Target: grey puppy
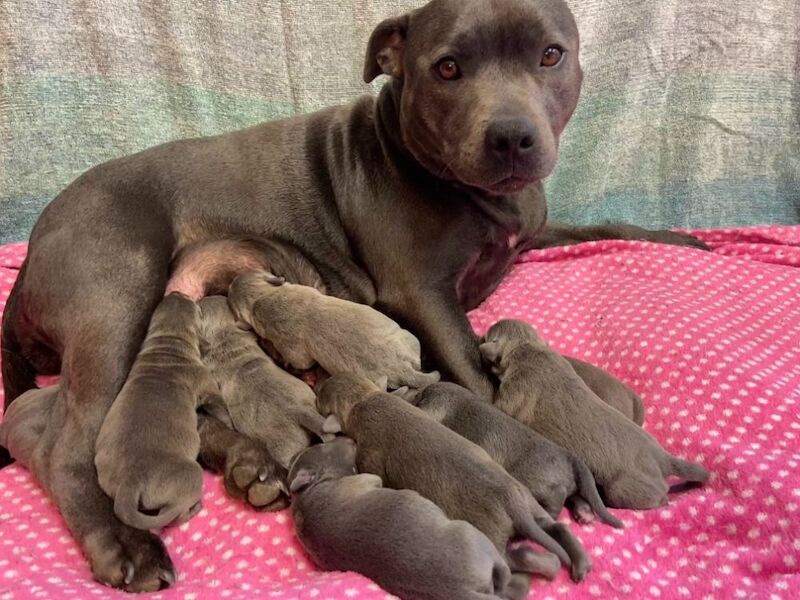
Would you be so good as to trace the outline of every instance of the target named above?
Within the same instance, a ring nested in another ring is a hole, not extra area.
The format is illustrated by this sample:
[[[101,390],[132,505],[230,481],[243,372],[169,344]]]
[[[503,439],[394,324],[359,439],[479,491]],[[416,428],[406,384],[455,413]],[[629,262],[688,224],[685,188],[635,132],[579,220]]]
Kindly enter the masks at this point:
[[[239,321],[251,326],[260,337],[268,341],[291,366],[298,369],[310,369],[316,362],[330,374],[353,372],[373,380],[386,376],[390,387],[422,388],[440,379],[438,373],[422,373],[421,368],[421,348],[417,338],[388,317],[368,306],[325,295],[312,287],[292,284],[263,271],[255,271],[236,276],[230,288],[228,298],[231,309]]]
[[[629,419],[640,426],[644,423],[645,408],[640,397],[622,382],[607,372],[591,364],[576,358],[564,356],[576,373],[592,391],[603,401],[620,412]]]
[[[417,397],[413,403],[440,423],[481,447],[512,476],[528,488],[536,499],[553,518],[557,517],[567,500],[571,500],[570,505],[573,518],[580,522],[591,522],[594,512],[603,522],[618,528],[623,528],[622,522],[608,512],[599,495],[594,478],[586,465],[575,456],[494,407],[484,402],[470,391],[457,384],[442,382],[427,387]]]
[[[166,296],[155,310],[145,339],[124,386],[110,408],[97,437],[95,463],[100,486],[114,501],[115,512],[124,523],[140,529],[149,529],[185,520],[199,510],[202,490],[202,470],[197,461],[200,444],[196,414],[197,407],[208,397],[219,392],[200,356],[200,309],[198,304],[178,293]]]
[[[306,448],[318,437],[323,436],[323,418],[315,409],[315,395],[310,387],[275,364],[262,350],[255,335],[238,327],[225,298],[221,296],[211,296],[200,301],[203,324],[203,358],[218,384],[222,400],[235,430],[262,442],[281,466],[287,469],[293,457]]]
[[[564,564],[570,566],[573,580],[581,581],[591,568],[591,563],[580,543],[564,524],[556,523],[532,496],[528,489],[512,477],[481,448],[427,416],[423,411],[395,396],[382,391],[369,380],[350,374],[337,374],[320,386],[317,400],[320,412],[330,416],[326,423],[330,431],[341,430],[356,441],[358,448],[357,463],[359,471],[378,475],[388,487],[415,490],[439,506],[449,518],[467,521],[487,535],[501,553],[505,553],[510,540],[519,537],[530,539],[557,555]],[[515,571],[526,571],[510,556],[508,562]],[[530,572],[551,572],[534,564]]]
[[[414,491],[385,489],[379,476],[372,474],[356,474],[356,444],[350,438],[340,437],[333,441],[306,449],[295,459],[289,474],[295,531],[301,543],[318,566],[325,570],[354,571],[371,578],[385,590],[406,600],[499,600],[503,598],[525,598],[528,589],[510,590],[511,573],[508,565],[485,535],[467,522],[448,519],[440,508]]]
[[[501,382],[494,402],[495,406],[576,455],[588,465],[602,489],[607,505],[622,508],[646,509],[668,504],[666,476],[674,475],[691,482],[705,482],[710,474],[702,467],[669,455],[652,436],[599,399],[588,387],[564,358],[549,348],[530,325],[521,321],[505,320],[494,324],[486,334],[480,350]]]

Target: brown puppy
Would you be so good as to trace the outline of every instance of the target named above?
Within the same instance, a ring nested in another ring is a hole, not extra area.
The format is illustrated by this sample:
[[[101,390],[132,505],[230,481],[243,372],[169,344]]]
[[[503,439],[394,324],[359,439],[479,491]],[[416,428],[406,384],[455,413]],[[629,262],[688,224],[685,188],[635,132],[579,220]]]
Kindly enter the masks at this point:
[[[692,482],[705,482],[709,475],[703,467],[671,456],[665,452],[653,437],[598,398],[588,387],[564,358],[549,348],[529,324],[520,321],[506,320],[493,325],[486,334],[480,350],[500,380],[500,386],[495,398],[495,406],[576,455],[588,465],[602,489],[607,505],[622,508],[648,509],[662,506],[668,503],[666,477],[675,475]]]
[[[219,386],[222,400],[235,430],[262,442],[280,465],[287,468],[294,457],[322,435],[323,418],[315,409],[315,396],[310,387],[275,364],[259,346],[255,334],[238,328],[225,298],[221,296],[212,296],[201,300],[204,359]]]
[[[386,376],[390,387],[421,388],[440,379],[438,373],[422,373],[421,368],[420,344],[417,338],[388,317],[370,307],[325,295],[310,287],[286,283],[265,271],[241,274],[233,282],[229,291],[229,303],[238,320],[252,327],[259,336],[268,341],[291,366],[298,369],[310,369],[316,362],[329,373],[353,372],[372,380]]]
[[[202,490],[202,470],[197,461],[200,443],[197,427],[196,409],[207,396],[217,393],[217,388],[201,359],[199,334],[200,310],[196,303],[180,294],[171,294],[164,298],[153,314],[147,335],[126,382],[107,414],[97,439],[95,462],[100,486],[114,501],[115,512],[124,523],[142,529],[161,527],[177,520],[185,520],[199,510]]]
[[[418,395],[414,403],[431,417],[482,448],[513,477],[528,488],[534,497],[553,518],[557,518],[567,499],[580,500],[572,513],[576,521],[590,523],[595,512],[603,522],[618,528],[623,528],[622,522],[608,512],[598,493],[594,478],[586,465],[570,453],[499,410],[482,401],[470,391],[456,384],[443,382],[429,386]]]
[[[576,373],[592,391],[603,401],[620,412],[626,417],[638,425],[643,425],[645,411],[643,403],[639,396],[622,382],[607,372],[591,364],[573,357],[564,356]]]
[[[448,519],[440,508],[414,491],[385,489],[379,476],[371,474],[356,474],[356,445],[350,438],[341,437],[330,442],[314,446],[302,452],[293,463],[289,476],[293,496],[292,511],[296,535],[317,565],[325,570],[354,571],[371,578],[385,590],[406,600],[499,600],[503,598],[521,599],[527,596],[527,589],[509,590],[512,576],[508,565],[485,535],[467,522]],[[558,561],[554,558],[554,569],[558,571]]]
[[[358,446],[357,464],[360,471],[378,475],[390,488],[415,490],[439,506],[450,519],[468,521],[488,536],[501,553],[505,553],[510,540],[518,536],[535,541],[558,556],[565,565],[571,565],[572,579],[581,581],[592,566],[581,545],[565,525],[555,522],[522,484],[516,481],[481,448],[430,418],[421,410],[395,396],[386,393],[364,378],[349,374],[338,374],[321,384],[317,401],[321,412],[331,416],[327,422],[331,431],[340,427],[344,433],[355,440]],[[512,570],[524,570],[513,565]]]

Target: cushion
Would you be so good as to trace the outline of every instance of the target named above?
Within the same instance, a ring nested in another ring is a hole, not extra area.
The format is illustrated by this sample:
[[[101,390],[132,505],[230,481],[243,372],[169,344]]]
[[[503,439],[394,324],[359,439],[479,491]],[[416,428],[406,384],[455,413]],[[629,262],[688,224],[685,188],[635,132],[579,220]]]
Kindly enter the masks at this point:
[[[583,584],[573,584],[564,570],[554,582],[534,581],[531,597],[545,600],[607,598],[657,599],[734,598],[790,599],[800,584],[800,456],[797,451],[800,432],[800,369],[798,363],[800,329],[800,226],[695,231],[714,248],[712,252],[635,242],[605,241],[525,253],[495,294],[469,316],[479,333],[500,318],[517,317],[531,322],[557,350],[604,367],[638,392],[647,406],[645,427],[671,453],[703,463],[714,473],[707,487],[675,496],[667,507],[646,512],[614,510],[625,521],[626,529],[569,523],[594,560],[594,568]],[[180,575],[176,587],[151,596],[166,599],[222,598],[343,599],[382,600],[391,597],[363,577],[352,573],[319,573],[293,537],[289,513],[259,514],[225,496],[219,476],[206,476],[203,511],[188,523],[162,532]],[[88,567],[55,508],[24,469],[15,465],[0,471],[0,600],[35,597],[42,599],[128,597],[93,582]],[[24,244],[0,247],[0,309],[25,254]]]

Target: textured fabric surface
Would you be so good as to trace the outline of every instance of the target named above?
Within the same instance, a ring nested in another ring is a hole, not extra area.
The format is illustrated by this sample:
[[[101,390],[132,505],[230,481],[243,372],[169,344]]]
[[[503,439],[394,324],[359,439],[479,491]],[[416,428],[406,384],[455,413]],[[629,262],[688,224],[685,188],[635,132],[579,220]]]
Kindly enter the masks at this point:
[[[40,210],[58,191],[91,165],[176,138],[219,133],[261,121],[347,101],[362,92],[378,89],[361,83],[364,46],[373,26],[384,17],[421,5],[423,0],[353,0],[329,2],[310,0],[226,0],[153,2],[0,0],[0,242],[25,239]],[[583,35],[584,97],[562,143],[562,157],[556,174],[548,181],[550,213],[558,219],[581,223],[623,220],[647,226],[720,226],[800,222],[800,74],[800,4],[793,0],[765,0],[756,6],[746,0],[681,2],[677,0],[570,0]]]
[[[634,242],[600,242],[527,253],[494,295],[470,316],[479,333],[498,319],[515,316],[531,322],[556,349],[606,368],[641,393],[647,409],[645,427],[671,452],[703,463],[714,473],[706,488],[675,497],[668,507],[648,512],[614,511],[626,524],[625,530],[570,524],[593,558],[594,568],[584,583],[575,586],[563,571],[554,583],[536,581],[531,596],[541,600],[606,598],[661,599],[739,598],[781,600],[796,597],[800,578],[800,455],[798,451],[800,386],[800,226],[698,232],[714,247],[713,253]],[[176,587],[151,598],[190,599],[207,598],[356,599],[377,600],[388,596],[360,575],[339,573],[319,574],[293,538],[288,513],[258,514],[225,497],[218,477],[207,476],[203,511],[186,525],[163,532],[181,577]],[[89,570],[55,509],[23,469],[14,465],[0,472],[0,600],[127,597],[91,582]],[[0,249],[0,309],[23,256],[24,244]]]

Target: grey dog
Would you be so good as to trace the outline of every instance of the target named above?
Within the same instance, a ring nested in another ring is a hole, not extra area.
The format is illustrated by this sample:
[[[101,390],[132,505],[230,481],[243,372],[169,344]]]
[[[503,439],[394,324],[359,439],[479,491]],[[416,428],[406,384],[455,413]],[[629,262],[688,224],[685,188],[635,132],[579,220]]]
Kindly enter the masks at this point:
[[[665,452],[653,437],[598,398],[560,355],[549,348],[530,325],[521,321],[505,320],[497,323],[488,330],[481,348],[500,380],[500,386],[494,401],[495,406],[576,455],[590,467],[610,507],[646,509],[664,506],[668,502],[666,476],[675,475],[692,482],[705,482],[709,475],[703,467],[674,457]]]
[[[80,176],[51,202],[34,226],[26,259],[6,305],[2,325],[3,375],[7,405],[35,385],[36,374],[63,373],[61,420],[46,428],[43,450],[52,454],[49,492],[102,582],[136,591],[159,586],[159,573],[173,568],[157,536],[136,534],[115,518],[110,501],[103,508],[93,463],[95,440],[107,409],[122,387],[147,330],[150,317],[168,285],[170,261],[189,246],[239,235],[287,241],[313,264],[331,295],[376,306],[418,337],[431,367],[489,400],[494,390],[482,368],[477,339],[465,315],[494,290],[521,252],[536,247],[615,237],[704,247],[697,239],[669,232],[653,232],[626,225],[580,228],[546,225],[546,206],[542,181],[554,168],[559,139],[578,101],[581,84],[578,28],[564,0],[434,0],[419,9],[378,23],[365,49],[364,77],[368,82],[385,72],[390,78],[377,98],[365,95],[352,103],[219,136],[173,142],[97,166]],[[110,540],[102,554],[85,540],[98,537]],[[92,516],[83,509],[87,496],[98,499]],[[122,566],[133,562],[134,576],[125,584]]]
[[[248,325],[294,368],[304,370],[318,364],[329,373],[354,372],[373,380],[386,376],[391,387],[421,388],[440,379],[437,373],[424,374],[421,370],[421,348],[417,338],[386,316],[371,307],[326,295],[311,287],[288,283],[264,271],[245,273],[236,277],[229,289],[228,299],[231,309],[238,320]]]
[[[607,372],[591,364],[576,358],[564,356],[565,360],[570,364],[575,372],[584,382],[591,391],[604,402],[617,410],[640,427],[644,422],[645,409],[641,398],[632,390],[622,382]]]
[[[580,543],[564,524],[558,523],[539,505],[527,488],[513,478],[481,448],[427,416],[424,412],[396,396],[382,391],[373,383],[361,377],[339,373],[320,385],[317,400],[321,413],[331,416],[328,421],[330,431],[340,429],[356,441],[358,448],[357,463],[359,471],[378,475],[389,487],[415,490],[438,505],[450,519],[466,520],[488,536],[502,554],[506,552],[509,541],[518,536],[534,541],[559,557],[563,564],[570,566],[573,580],[581,581],[591,568],[591,563]],[[513,558],[508,558],[513,570],[524,570],[515,566]],[[538,565],[531,570],[539,573]]]
[[[101,488],[114,500],[115,512],[124,523],[142,529],[161,527],[177,520],[183,521],[199,510],[202,490],[202,470],[197,462],[200,445],[196,414],[197,407],[208,397],[217,393],[217,387],[201,359],[200,348],[200,307],[193,301],[177,293],[166,296],[154,312],[147,335],[126,382],[107,414],[97,439],[95,463]]]
[[[592,513],[597,514],[603,522],[618,528],[624,527],[622,522],[608,512],[599,495],[594,478],[586,465],[575,456],[489,404],[485,403],[471,392],[456,384],[442,382],[426,387],[415,399],[414,404],[440,423],[481,447],[513,477],[527,487],[535,498],[553,518],[557,518],[566,501],[570,500],[571,511],[575,519],[581,522],[591,521]]]
[[[317,565],[326,570],[355,571],[372,579],[387,591],[406,600],[499,600],[503,598],[521,599],[527,595],[527,589],[512,589],[512,576],[508,565],[485,535],[467,522],[449,520],[440,508],[414,491],[385,489],[379,476],[372,474],[356,474],[356,445],[350,438],[340,437],[333,441],[311,447],[299,455],[291,467],[289,478],[292,494],[292,512],[296,535]]]

